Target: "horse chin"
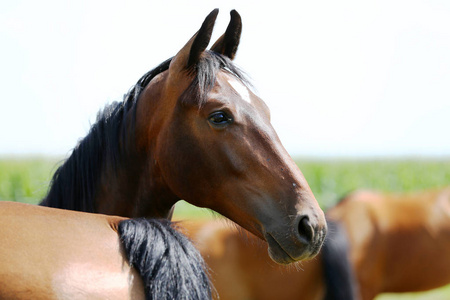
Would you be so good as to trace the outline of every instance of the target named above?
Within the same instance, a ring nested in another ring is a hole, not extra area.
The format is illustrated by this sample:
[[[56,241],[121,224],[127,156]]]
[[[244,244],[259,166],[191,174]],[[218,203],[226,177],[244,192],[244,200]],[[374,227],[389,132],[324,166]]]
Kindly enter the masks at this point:
[[[315,251],[311,251],[310,247],[305,245],[306,246],[299,248],[295,247],[297,248],[293,251],[289,251],[282,247],[274,237],[270,234],[265,233],[265,238],[268,244],[268,253],[271,259],[275,262],[282,265],[286,265],[294,263],[299,261],[306,260],[310,259],[316,256],[319,250]]]

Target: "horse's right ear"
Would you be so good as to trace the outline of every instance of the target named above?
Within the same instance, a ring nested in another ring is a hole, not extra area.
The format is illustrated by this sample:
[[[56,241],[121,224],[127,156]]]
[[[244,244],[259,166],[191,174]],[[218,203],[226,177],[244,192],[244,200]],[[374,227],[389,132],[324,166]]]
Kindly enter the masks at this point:
[[[226,31],[214,44],[211,48],[212,51],[219,53],[226,56],[232,60],[234,58],[237,51],[240,40],[242,29],[242,21],[240,16],[236,10],[230,11],[231,19]]]
[[[209,44],[214,26],[215,21],[217,17],[219,10],[215,8],[205,19],[200,29],[186,44],[178,53],[173,59],[170,65],[169,73],[171,71],[180,72],[191,68],[198,62],[202,54],[205,50]]]

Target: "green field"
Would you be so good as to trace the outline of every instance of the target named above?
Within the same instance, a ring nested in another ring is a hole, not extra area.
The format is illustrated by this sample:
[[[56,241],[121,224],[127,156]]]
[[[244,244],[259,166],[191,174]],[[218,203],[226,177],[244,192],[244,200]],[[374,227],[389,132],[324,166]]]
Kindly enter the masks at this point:
[[[325,209],[333,205],[341,197],[354,189],[374,189],[382,191],[405,192],[446,186],[450,184],[450,159],[417,159],[399,160],[389,159],[367,160],[324,160],[298,159],[297,162],[321,206]],[[52,175],[61,159],[37,157],[35,158],[6,158],[0,159],[0,200],[16,201],[30,203],[38,203],[45,195]],[[450,299],[450,285],[440,289],[425,293],[397,295],[384,295],[377,298],[379,300],[409,299],[422,300],[429,300]],[[209,210],[196,208],[184,202],[180,202],[177,206],[176,211],[177,216],[183,218],[211,216]]]
[[[298,159],[297,162],[321,206],[326,208],[332,205],[341,197],[353,190],[362,188],[396,192],[406,192],[445,186],[450,184],[450,159],[433,160],[423,159],[396,160],[392,159],[366,160],[322,160]],[[0,200],[5,200],[36,203],[45,195],[52,175],[62,159],[40,157],[34,158],[20,158],[0,158]],[[191,210],[187,209],[186,213],[191,214]]]

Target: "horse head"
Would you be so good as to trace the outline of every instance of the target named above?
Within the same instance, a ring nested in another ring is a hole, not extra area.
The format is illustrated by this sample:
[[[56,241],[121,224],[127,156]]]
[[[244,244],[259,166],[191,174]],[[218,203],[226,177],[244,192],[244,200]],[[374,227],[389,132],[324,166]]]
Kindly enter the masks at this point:
[[[152,175],[152,189],[157,185],[161,195],[169,195],[175,200],[182,199],[197,206],[210,208],[232,220],[268,242],[271,259],[283,264],[312,257],[319,252],[326,233],[326,224],[324,216],[307,182],[298,167],[284,148],[270,122],[270,113],[265,103],[253,92],[242,73],[232,62],[238,48],[242,26],[241,19],[236,11],[231,11],[231,20],[226,31],[211,48],[207,51],[218,10],[214,10],[207,16],[200,29],[172,59],[168,68],[152,79],[140,96],[136,113],[136,125],[138,150],[148,155],[147,163],[148,173]]]

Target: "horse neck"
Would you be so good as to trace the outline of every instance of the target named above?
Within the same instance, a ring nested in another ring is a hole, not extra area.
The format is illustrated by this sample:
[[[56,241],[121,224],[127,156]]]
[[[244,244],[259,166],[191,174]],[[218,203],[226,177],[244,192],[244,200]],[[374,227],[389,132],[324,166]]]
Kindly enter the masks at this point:
[[[126,168],[122,168],[115,177],[111,177],[110,172],[104,172],[100,189],[101,191],[96,199],[99,212],[110,214],[117,214],[121,216],[132,217],[171,218],[173,211],[173,207],[178,199],[166,186],[160,179],[159,171],[151,166],[152,159],[148,157],[137,156],[132,158]]]
[[[148,168],[151,155],[137,152],[135,144],[134,119],[135,105],[128,111],[120,111],[125,107],[114,109],[111,114],[116,114],[108,120],[101,119],[92,127],[90,132],[73,151],[71,155],[55,173],[48,194],[41,204],[48,206],[83,211],[118,215],[128,217],[170,217],[173,205],[176,201],[171,193],[164,185],[153,179],[155,174],[154,168]]]

